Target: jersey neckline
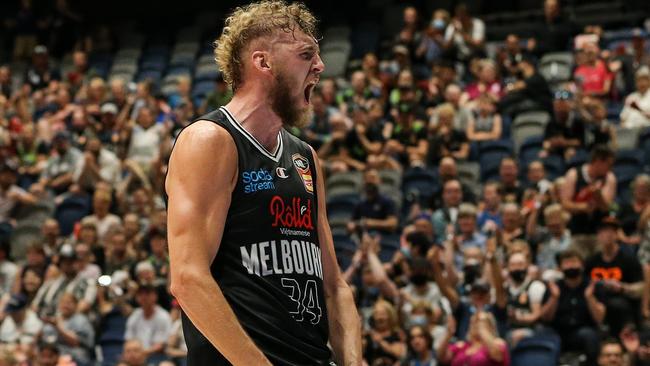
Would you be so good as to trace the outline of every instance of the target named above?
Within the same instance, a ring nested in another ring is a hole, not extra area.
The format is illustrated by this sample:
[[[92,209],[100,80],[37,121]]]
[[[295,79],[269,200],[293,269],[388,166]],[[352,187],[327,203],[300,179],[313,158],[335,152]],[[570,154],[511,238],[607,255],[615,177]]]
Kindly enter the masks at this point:
[[[276,148],[274,153],[269,152],[256,138],[243,128],[243,127],[223,105],[220,109],[226,116],[228,120],[233,126],[237,130],[254,146],[259,150],[262,154],[275,162],[279,162],[280,156],[282,155],[283,147],[283,140],[281,137],[281,129],[278,133],[277,138],[277,143]]]

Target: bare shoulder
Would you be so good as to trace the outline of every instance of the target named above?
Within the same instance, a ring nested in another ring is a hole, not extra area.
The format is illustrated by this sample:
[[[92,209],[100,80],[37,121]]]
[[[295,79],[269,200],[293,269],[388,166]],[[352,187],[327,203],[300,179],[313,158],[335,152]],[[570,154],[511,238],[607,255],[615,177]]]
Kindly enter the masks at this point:
[[[237,170],[237,148],[229,132],[211,121],[200,120],[189,126],[180,134],[171,154],[166,185],[168,189],[171,182],[177,180],[187,181],[194,177],[199,180],[215,183],[223,182],[227,184],[235,181]]]

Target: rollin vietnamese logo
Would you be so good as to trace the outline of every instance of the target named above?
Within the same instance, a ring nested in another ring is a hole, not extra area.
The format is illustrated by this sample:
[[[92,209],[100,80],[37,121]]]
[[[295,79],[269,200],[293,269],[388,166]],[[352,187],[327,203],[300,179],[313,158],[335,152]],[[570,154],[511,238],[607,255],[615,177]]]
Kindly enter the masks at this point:
[[[269,207],[269,211],[273,218],[272,226],[285,228],[313,230],[314,228],[312,218],[312,201],[309,199],[306,200],[306,204],[303,204],[302,199],[298,197],[293,197],[287,205],[281,196],[275,195],[271,200]]]
[[[298,172],[307,192],[313,194],[313,181],[309,163],[309,160],[303,156],[299,154],[292,154],[292,160],[295,167]]]

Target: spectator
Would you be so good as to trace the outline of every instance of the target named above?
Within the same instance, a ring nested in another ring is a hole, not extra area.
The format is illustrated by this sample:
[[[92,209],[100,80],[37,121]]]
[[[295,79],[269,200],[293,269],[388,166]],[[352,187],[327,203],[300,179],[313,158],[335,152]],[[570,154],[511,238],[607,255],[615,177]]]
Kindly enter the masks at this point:
[[[477,100],[480,96],[485,96],[494,102],[496,102],[502,97],[502,87],[498,77],[496,64],[490,59],[483,59],[478,61],[477,72],[477,78],[476,82],[469,84],[465,89],[465,91],[461,98],[461,104],[463,104]]]
[[[331,138],[331,124],[330,120],[332,116],[339,113],[335,108],[326,105],[323,99],[321,92],[317,89],[312,92],[311,101],[314,112],[310,123],[305,130],[305,136],[307,141],[317,150],[322,146],[324,142]]]
[[[6,316],[0,325],[0,340],[2,343],[9,344],[30,346],[35,344],[38,335],[42,327],[42,323],[38,316],[27,305],[27,299],[22,295],[16,294],[11,296],[4,310]]]
[[[598,354],[598,347],[599,340],[598,327],[603,324],[606,310],[602,291],[596,291],[596,282],[584,276],[584,261],[578,252],[571,250],[566,250],[558,254],[558,268],[565,277],[557,282],[549,281],[548,286],[550,293],[550,298],[544,306],[544,319],[550,321],[553,328],[560,337],[563,351],[577,351],[585,353],[587,364],[595,364]]]
[[[363,71],[355,71],[350,78],[350,88],[347,89],[339,93],[336,97],[339,108],[343,113],[353,104],[360,105],[366,105],[366,102],[373,96],[368,86],[368,82],[366,76]]]
[[[153,266],[155,270],[156,278],[164,281],[168,276],[169,268],[169,260],[166,229],[158,227],[152,226],[149,233],[150,247],[150,252],[151,254],[147,259]]]
[[[28,305],[31,305],[37,293],[44,281],[43,274],[32,268],[28,268],[24,270],[23,278],[21,282],[22,284],[19,293],[24,296],[26,300]]]
[[[165,344],[170,334],[172,323],[169,313],[157,304],[158,300],[154,286],[143,284],[138,287],[136,295],[136,301],[140,307],[135,309],[128,319],[126,328],[125,337],[125,341],[137,340],[140,342],[148,359],[164,359],[164,352]]]
[[[117,226],[121,225],[121,219],[116,215],[109,212],[110,207],[112,202],[112,198],[110,192],[100,190],[96,190],[93,196],[93,214],[84,218],[84,221],[95,223],[99,242],[103,242],[111,229]]]
[[[543,278],[548,278],[544,275],[544,271],[552,271],[559,267],[559,263],[557,263],[557,256],[566,250],[571,246],[571,233],[567,228],[567,224],[570,219],[570,215],[564,210],[560,204],[552,204],[543,209],[543,215],[545,226],[536,229],[530,232],[531,243],[536,250],[536,264],[542,273]],[[535,228],[537,223],[538,209],[533,209],[529,221]]]
[[[474,119],[470,119],[467,131],[467,138],[472,142],[476,142],[496,140],[501,139],[502,129],[502,123],[501,116],[495,113],[496,111],[495,105],[491,97],[483,95],[477,98],[478,113]]]
[[[636,71],[635,77],[636,91],[632,93],[625,98],[625,105],[620,115],[621,125],[627,128],[634,128],[650,126],[650,91],[650,70],[647,65]]]
[[[43,343],[39,348],[35,366],[58,366],[59,362],[60,352],[57,346],[53,344]]]
[[[471,16],[465,4],[456,5],[455,14],[447,28],[445,34],[446,48],[451,49],[457,60],[463,61],[467,61],[482,50],[485,38],[485,25],[482,20]]]
[[[444,90],[444,102],[451,104],[453,106],[454,110],[453,128],[456,130],[465,131],[468,127],[473,116],[471,111],[460,103],[461,101],[462,91],[459,85],[451,83],[446,86]],[[439,116],[434,110],[431,116],[430,123],[430,128],[436,129],[439,124]]]
[[[524,57],[530,57],[530,48],[536,44],[534,39],[529,39],[525,48],[522,49],[520,37],[516,34],[508,34],[505,40],[505,45],[497,57],[500,63],[499,65],[502,75],[506,78],[511,78],[516,76],[518,63],[523,60]]]
[[[420,30],[419,19],[418,13],[416,8],[412,6],[407,6],[403,12],[403,26],[396,38],[396,43],[404,45],[409,49],[409,58],[414,59],[416,48],[420,44],[422,37]]]
[[[144,106],[139,109],[136,121],[129,124],[123,132],[123,141],[129,141],[127,157],[137,163],[145,172],[149,172],[155,160],[159,159],[159,147],[162,142],[165,131],[163,124],[156,123],[153,110],[148,107]]]
[[[458,160],[464,160],[468,158],[469,154],[469,143],[465,132],[457,130],[453,128],[454,115],[455,111],[451,104],[444,104],[435,109],[438,116],[438,124],[434,131],[434,135],[429,139],[428,154],[427,161],[429,165],[437,165],[442,157],[452,157]]]
[[[86,151],[83,158],[78,160],[74,175],[74,180],[84,189],[91,192],[99,181],[104,181],[114,186],[118,181],[120,173],[120,163],[116,155],[112,152],[102,147],[101,141],[96,138],[91,138],[86,144]]]
[[[379,174],[376,170],[372,169],[364,172],[364,181],[365,199],[358,203],[355,209],[352,217],[354,221],[348,222],[348,231],[353,234],[357,230],[372,232],[378,232],[381,234],[389,234],[395,231],[398,225],[398,221],[395,204],[391,199],[379,192],[379,188],[381,181]]]
[[[70,293],[64,293],[61,297],[59,301],[58,311],[56,317],[46,317],[41,337],[46,340],[57,344],[59,349],[62,354],[71,356],[79,366],[90,365],[92,352],[94,345],[94,330],[86,315],[82,314],[77,311],[77,299]]]
[[[459,205],[457,223],[458,230],[452,239],[445,244],[452,251],[456,253],[456,257],[455,262],[459,268],[463,258],[463,250],[470,247],[476,247],[484,251],[487,237],[479,231],[476,223],[477,221],[477,210],[474,205],[467,203],[463,203]]]
[[[392,364],[399,360],[406,355],[407,349],[403,335],[400,331],[396,312],[393,306],[385,300],[380,300],[375,303],[372,316],[373,324],[370,329],[366,331],[363,339],[364,357],[369,364],[377,364],[380,362]]]
[[[459,365],[469,364],[477,366],[500,365],[506,366],[510,364],[508,349],[507,345],[503,339],[499,338],[495,319],[490,313],[482,311],[477,311],[472,317],[470,323],[470,327],[465,341],[460,341],[450,345],[451,335],[455,325],[453,320],[450,321],[450,330],[449,334],[443,341],[438,350],[439,359],[443,362],[449,363],[454,366]]]
[[[616,219],[611,217],[606,217],[599,224],[597,234],[597,245],[600,249],[597,253],[587,259],[585,266],[585,273],[594,281],[598,281],[604,290],[606,310],[605,322],[609,327],[610,335],[617,336],[627,322],[637,323],[638,309],[640,305],[640,300],[644,289],[643,276],[643,269],[637,259],[623,250],[617,241],[617,233],[620,225]]]
[[[61,297],[65,292],[72,293],[77,300],[77,308],[80,313],[88,313],[95,302],[97,292],[95,281],[79,276],[80,270],[75,251],[71,245],[67,244],[62,247],[59,252],[59,261],[58,265],[61,273],[57,276],[51,279],[47,280],[39,290],[31,305],[40,316],[50,317],[54,315]]]
[[[408,366],[436,366],[437,364],[434,352],[433,351],[433,339],[431,335],[424,326],[417,325],[410,328],[409,333],[409,352],[405,362],[401,365]]]
[[[638,245],[641,241],[641,235],[640,228],[644,228],[649,214],[650,200],[650,176],[646,174],[641,174],[636,176],[632,184],[632,198],[631,202],[622,202],[616,216],[621,224],[621,230],[619,233],[619,239],[624,243],[630,245]]]
[[[598,357],[598,366],[624,366],[624,350],[622,345],[616,340],[610,338],[604,341],[600,345],[600,351]]]
[[[573,26],[565,15],[560,6],[560,1],[556,0],[545,0],[543,8],[544,16],[544,25],[539,27],[535,38],[536,42],[535,53],[539,55],[549,52],[560,51],[566,49],[568,45],[573,32]]]
[[[543,162],[538,160],[534,160],[528,164],[527,178],[527,182],[530,188],[533,192],[542,196],[549,194],[552,188],[552,183],[546,178],[546,174],[545,169]]]
[[[460,182],[455,178],[444,183],[442,197],[442,207],[438,208],[433,214],[432,219],[435,235],[435,241],[440,244],[448,238],[448,235],[453,235],[457,223],[458,213],[458,208],[462,201],[462,190]]]
[[[478,213],[477,223],[479,230],[485,233],[493,232],[502,227],[501,199],[500,186],[495,182],[487,182],[483,187],[483,209]]]
[[[187,354],[187,347],[183,332],[181,316],[181,310],[179,303],[175,301],[172,306],[171,317],[173,321],[169,339],[167,342],[166,353],[169,358],[176,361],[176,363],[182,363]]]
[[[595,42],[586,42],[576,56],[576,62],[577,66],[573,75],[577,85],[585,95],[603,98],[608,98],[611,89],[612,81],[612,77],[604,61],[599,56],[600,50],[598,46]]]
[[[553,111],[552,104],[552,97],[551,90],[548,83],[545,79],[538,71],[536,67],[536,61],[525,55],[517,65],[518,73],[518,80],[510,84],[506,85],[506,93],[498,104],[498,108],[502,115],[514,116],[525,111],[536,110],[548,111],[550,115]]]
[[[78,262],[78,265],[80,269],[79,276],[82,278],[89,279],[95,281],[99,278],[101,274],[101,270],[99,266],[93,263],[94,259],[91,252],[90,247],[86,244],[82,243],[78,243],[74,248]]]
[[[423,33],[422,39],[415,53],[416,59],[421,59],[425,64],[430,65],[441,58],[444,52],[445,41],[444,36],[445,29],[449,21],[450,15],[445,9],[439,9],[434,11],[432,19],[429,25],[425,29]]]
[[[442,195],[444,184],[448,181],[453,179],[457,180],[459,179],[458,168],[456,162],[453,157],[445,157],[440,160],[438,167],[439,186],[435,187],[430,207],[442,207]],[[471,187],[461,182],[463,202],[471,203],[476,202],[476,197]]]
[[[573,96],[569,91],[563,90],[555,92],[555,99],[553,103],[554,117],[546,126],[544,134],[544,140],[543,144],[544,152],[544,156],[556,154],[568,159],[575,154],[575,150],[585,145],[585,127],[586,123],[576,111],[573,104]]]
[[[145,350],[141,341],[136,339],[127,340],[124,345],[124,350],[122,356],[122,362],[118,365],[133,366],[147,366],[147,354]]]
[[[524,188],[518,178],[519,174],[519,170],[518,165],[514,158],[506,157],[501,160],[499,167],[499,174],[501,193],[504,202],[518,203],[522,202]]]
[[[588,255],[595,250],[593,237],[596,227],[590,223],[596,222],[605,216],[614,200],[616,192],[616,178],[611,171],[614,160],[614,153],[606,147],[596,146],[592,153],[590,162],[576,168],[569,169],[565,176],[565,180],[561,193],[561,201],[564,208],[572,215],[569,227],[581,252]]]
[[[617,145],[615,126],[607,119],[607,110],[603,101],[593,98],[585,99],[587,100],[583,104],[586,125],[585,128],[585,144],[584,146],[591,150],[595,145],[605,145],[615,149]]]
[[[427,150],[427,130],[425,122],[416,115],[414,108],[414,104],[410,102],[399,103],[396,113],[395,120],[387,122],[386,132],[387,140],[384,146],[384,152],[397,160],[404,166],[410,166],[418,164],[421,165]]]
[[[105,253],[106,263],[104,267],[104,273],[110,275],[119,270],[130,271],[135,266],[137,259],[136,251],[130,246],[126,239],[124,230],[117,228],[107,236],[107,243],[105,246]]]
[[[30,85],[33,90],[38,90],[46,88],[51,81],[56,80],[60,80],[60,76],[58,72],[50,69],[48,49],[43,45],[37,45],[33,48],[32,57],[32,62],[25,75],[24,82]]]
[[[61,237],[60,232],[60,227],[58,221],[52,218],[48,218],[43,222],[41,230],[41,234],[43,238],[43,242],[45,251],[47,256],[52,256],[57,253],[59,249],[64,243],[64,238]]]
[[[55,194],[60,194],[66,191],[74,181],[74,170],[82,156],[81,152],[74,147],[70,147],[71,141],[70,134],[66,131],[60,131],[55,136],[53,142],[53,146],[56,151],[56,155],[51,156],[48,160],[45,168],[41,175],[40,182],[43,186],[52,190]]]

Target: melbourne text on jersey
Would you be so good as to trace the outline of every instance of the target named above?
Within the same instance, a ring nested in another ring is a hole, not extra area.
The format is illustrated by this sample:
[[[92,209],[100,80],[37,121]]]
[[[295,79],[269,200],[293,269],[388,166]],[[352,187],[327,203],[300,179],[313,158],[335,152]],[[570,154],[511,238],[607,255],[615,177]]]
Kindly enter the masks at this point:
[[[311,275],[323,279],[322,271],[321,252],[320,248],[315,244],[307,241],[291,240],[274,240],[246,245],[240,247],[242,260],[242,264],[251,275],[256,275],[262,277],[273,275],[304,274]]]

